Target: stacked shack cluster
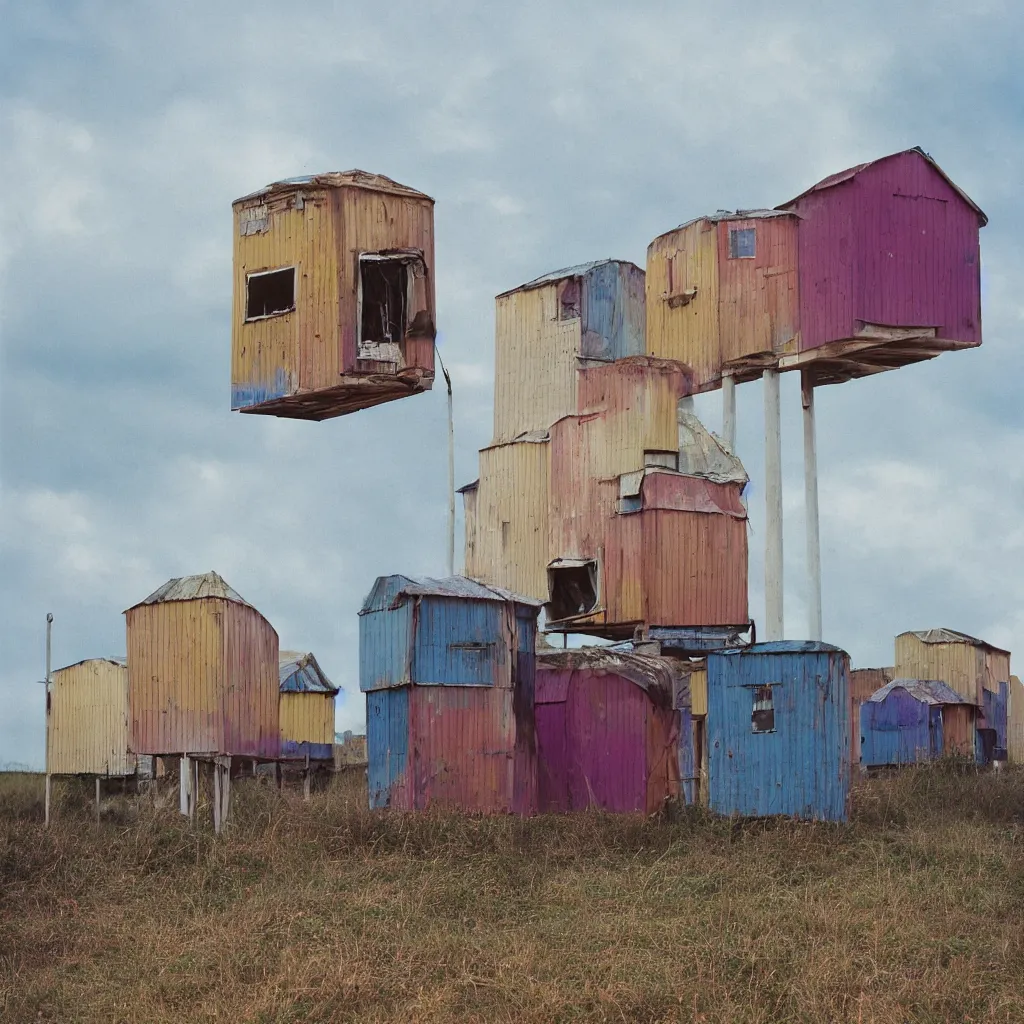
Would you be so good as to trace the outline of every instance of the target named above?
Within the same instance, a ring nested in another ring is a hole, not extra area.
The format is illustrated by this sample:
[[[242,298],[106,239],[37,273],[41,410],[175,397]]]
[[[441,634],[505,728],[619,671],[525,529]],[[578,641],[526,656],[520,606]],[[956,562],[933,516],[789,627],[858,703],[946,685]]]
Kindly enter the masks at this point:
[[[612,258],[549,273],[496,297],[494,437],[479,454],[479,478],[464,488],[465,574],[437,580],[396,574],[377,579],[360,611],[359,678],[366,696],[369,799],[373,807],[527,813],[584,809],[651,812],[676,798],[724,813],[843,820],[852,766],[898,765],[951,754],[986,762],[1024,759],[1024,687],[1010,674],[1009,653],[950,629],[900,634],[891,668],[851,671],[846,652],[820,640],[783,639],[780,564],[767,618],[770,642],[757,644],[748,606],[747,474],[733,447],[733,386],[766,375],[777,420],[777,373],[800,370],[813,450],[813,390],[981,344],[979,231],[986,216],[922,150],[913,148],[833,175],[775,209],[719,211],[667,231],[649,244],[646,269]],[[235,202],[231,406],[244,412],[322,421],[431,389],[435,355],[433,199],[383,176],[353,170],[280,181]],[[332,758],[334,689],[310,654],[279,650],[277,633],[265,618],[213,573],[171,581],[127,612],[128,658],[87,661],[57,672],[49,696],[51,771],[126,776],[178,758],[183,811],[193,808],[200,762],[214,765],[215,818],[223,821],[232,773],[259,762]],[[723,441],[694,415],[692,395],[723,388]],[[767,489],[782,503],[777,430],[769,430],[766,386],[766,437],[774,437]],[[545,633],[592,637],[592,646],[557,650],[539,632]],[[781,525],[769,506],[769,529],[781,564]]]

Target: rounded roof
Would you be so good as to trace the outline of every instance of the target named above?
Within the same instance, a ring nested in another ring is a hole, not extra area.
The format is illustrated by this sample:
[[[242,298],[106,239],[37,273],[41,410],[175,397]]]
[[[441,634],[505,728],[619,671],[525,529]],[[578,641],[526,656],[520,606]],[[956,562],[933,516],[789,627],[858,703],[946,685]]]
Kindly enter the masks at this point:
[[[353,187],[378,192],[434,201],[429,195],[399,183],[385,176],[356,169],[345,171],[323,173],[282,179],[234,201],[233,205],[277,194],[285,194],[303,189],[319,189]]]

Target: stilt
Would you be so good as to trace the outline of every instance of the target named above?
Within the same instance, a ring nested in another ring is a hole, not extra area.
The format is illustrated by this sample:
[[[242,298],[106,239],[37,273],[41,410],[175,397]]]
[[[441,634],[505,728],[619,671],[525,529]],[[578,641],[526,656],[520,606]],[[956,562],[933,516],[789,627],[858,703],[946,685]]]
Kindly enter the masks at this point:
[[[188,755],[183,755],[179,761],[179,811],[184,816],[191,817],[192,809],[191,793],[192,789],[192,766]]]
[[[48,772],[45,777],[44,817],[44,823],[47,828],[50,821],[51,793],[51,776]]]
[[[222,773],[219,763],[215,762],[214,767],[214,786],[213,809],[214,830],[216,834],[220,835],[222,828],[221,799],[221,777]]]
[[[723,401],[722,422],[722,438],[730,452],[735,453],[736,447],[736,412],[735,379],[731,374],[725,374],[722,379],[722,397]]]
[[[764,376],[766,516],[765,589],[766,617],[766,641],[782,640],[784,636],[783,581],[783,525],[780,392],[778,371],[765,369]]]
[[[309,803],[310,797],[311,782],[310,779],[310,760],[308,751],[305,758],[305,767],[303,789],[304,801]]]
[[[820,547],[815,415],[813,383],[806,369],[801,375],[801,386],[803,417],[804,463],[805,485],[806,550],[808,581],[808,638],[817,641],[822,640],[822,613]]]
[[[275,762],[274,768],[276,788],[280,794],[283,788],[283,776],[282,767],[280,762]]]
[[[45,738],[44,743],[44,761],[45,780],[44,803],[44,827],[48,827],[50,820],[51,796],[51,776],[49,764],[50,706],[51,660],[51,646],[53,614],[47,612],[46,621],[45,673],[44,682],[45,691],[44,712]]]
[[[99,825],[100,821],[101,785],[101,780],[98,775],[95,780],[95,813],[96,823]]]

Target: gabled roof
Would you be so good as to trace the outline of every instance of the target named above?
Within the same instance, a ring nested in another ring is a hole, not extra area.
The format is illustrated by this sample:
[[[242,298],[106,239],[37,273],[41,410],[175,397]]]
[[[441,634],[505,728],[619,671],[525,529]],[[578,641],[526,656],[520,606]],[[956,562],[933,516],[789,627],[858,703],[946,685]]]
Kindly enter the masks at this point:
[[[408,596],[430,596],[520,604],[538,609],[544,602],[497,587],[483,584],[464,576],[454,576],[441,579],[396,575],[388,577],[379,577],[363,604],[360,614],[371,611],[384,592],[381,587],[393,586],[393,607],[400,603],[402,598]]]
[[[538,650],[536,664],[537,670],[567,672],[585,670],[597,675],[615,675],[624,678],[647,692],[655,702],[667,704],[675,700],[679,707],[690,707],[689,688],[690,664],[679,659],[650,655],[645,655],[599,646],[588,646],[564,650]]]
[[[337,694],[340,689],[333,684],[320,667],[312,653],[281,650],[279,654],[279,692]]]
[[[498,294],[497,298],[520,291],[530,290],[571,278],[584,276],[599,267],[611,264],[631,267],[642,272],[642,270],[630,261],[624,260],[617,260],[608,258],[589,262],[550,272],[516,287]]]
[[[789,201],[780,205],[777,210],[786,210],[798,201],[811,193],[827,189],[852,179],[871,166],[910,153],[917,154],[931,165],[934,169],[978,215],[980,225],[985,226],[988,222],[988,218],[981,209],[942,169],[929,154],[920,147],[905,150],[862,163],[826,177]]]
[[[885,700],[894,689],[900,688],[905,690],[918,700],[931,705],[962,704],[971,706],[972,702],[960,695],[944,682],[936,680],[922,680],[904,678],[893,680],[877,690],[867,700],[878,703]]]
[[[913,635],[923,643],[932,644],[959,643],[980,647],[999,652],[1009,654],[1010,652],[995,646],[965,633],[947,628],[938,628],[920,631],[906,631],[899,636]]]
[[[221,576],[214,571],[203,574],[171,579],[143,600],[130,607],[174,601],[184,601],[205,598],[220,598],[251,607],[237,592],[233,590]]]
[[[106,662],[121,667],[125,667],[128,663],[126,657],[120,656],[107,656],[105,657],[86,658],[74,663],[52,670],[54,673],[63,671],[91,662]]]
[[[765,219],[794,216],[792,212],[788,210],[759,208],[747,210],[739,209],[734,211],[724,210],[719,210],[712,214],[699,215],[662,233],[652,241],[651,246],[660,239],[698,223],[705,222],[716,224],[723,221]]]
[[[385,176],[356,169],[340,172],[330,172],[284,179],[270,184],[259,190],[234,201],[233,205],[259,198],[306,189],[353,187],[373,191],[429,200],[434,201],[431,197],[410,187],[401,184]]]

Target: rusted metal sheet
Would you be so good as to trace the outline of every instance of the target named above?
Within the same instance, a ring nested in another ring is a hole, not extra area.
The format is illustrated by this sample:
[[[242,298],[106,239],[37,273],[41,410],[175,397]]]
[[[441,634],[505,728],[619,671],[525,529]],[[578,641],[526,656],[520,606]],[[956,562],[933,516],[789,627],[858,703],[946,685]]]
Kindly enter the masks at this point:
[[[604,260],[553,272],[496,297],[495,391],[493,444],[507,443],[529,432],[545,430],[559,418],[576,412],[579,367],[644,354],[646,309],[644,298],[644,271],[626,261]]]
[[[90,659],[53,671],[48,704],[48,770],[55,775],[92,774],[106,776],[127,776],[137,774],[137,758],[129,749],[128,722],[128,666],[124,658]]]
[[[257,610],[240,598],[216,573],[173,581],[126,612],[128,652],[129,733],[131,749],[139,754],[164,755],[186,754],[231,755],[275,758],[279,750],[279,653],[277,632]],[[176,596],[192,593],[218,596]]]
[[[378,578],[360,613],[360,687],[367,695],[370,806],[412,810],[435,806],[456,807],[465,811],[531,813],[537,804],[533,698],[537,601],[461,577],[437,580],[395,576]]]
[[[353,171],[284,180],[235,202],[233,327],[232,332],[232,409],[305,419],[324,419],[430,389],[434,371],[433,199],[382,176]],[[254,281],[277,281],[273,304],[253,310]],[[364,325],[373,337],[362,338]]]
[[[680,663],[671,659],[609,651],[598,647],[538,655],[536,695],[539,805],[542,812],[564,812],[595,807],[606,811],[654,813],[679,792],[679,714],[673,703],[676,696],[688,708],[688,691]]]
[[[708,741],[710,750],[709,783],[711,808],[720,814],[747,816],[785,815],[815,820],[846,820],[850,776],[849,737],[848,655],[835,646],[818,642],[779,641],[708,656]]]
[[[335,722],[335,700],[338,690],[322,670],[312,652],[280,651],[279,656],[279,709],[282,757],[292,759],[332,760]]]

